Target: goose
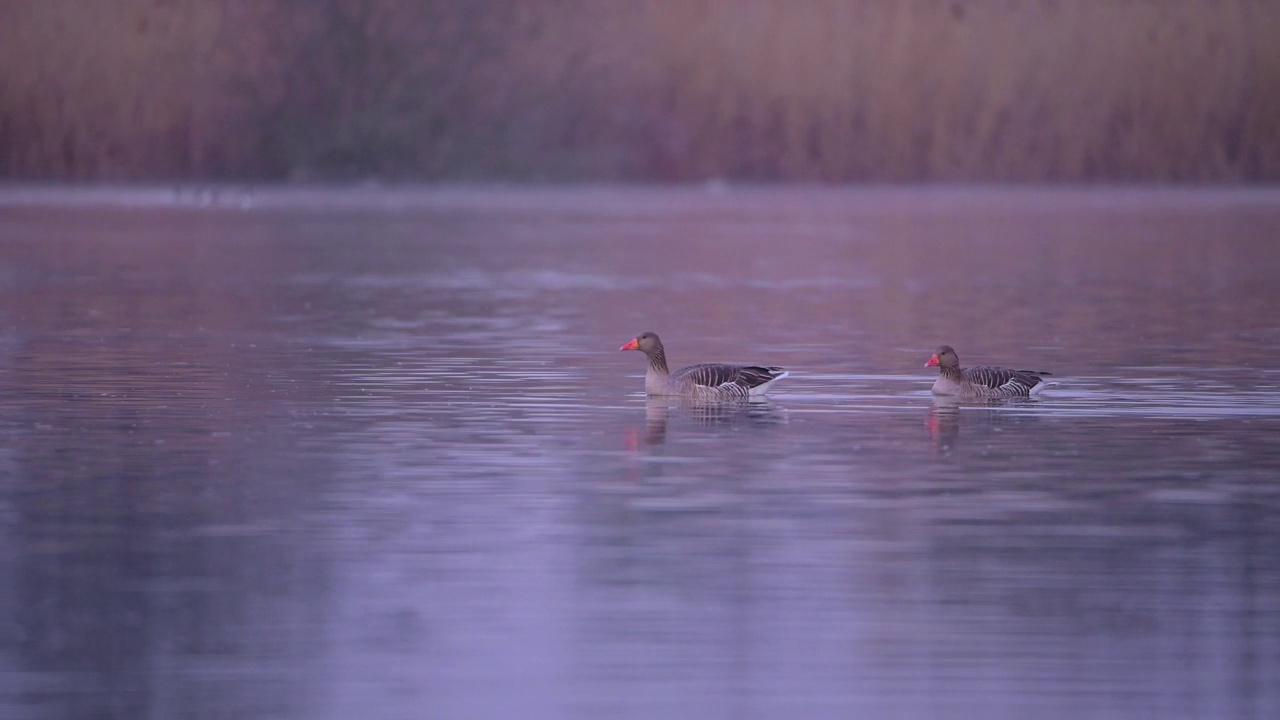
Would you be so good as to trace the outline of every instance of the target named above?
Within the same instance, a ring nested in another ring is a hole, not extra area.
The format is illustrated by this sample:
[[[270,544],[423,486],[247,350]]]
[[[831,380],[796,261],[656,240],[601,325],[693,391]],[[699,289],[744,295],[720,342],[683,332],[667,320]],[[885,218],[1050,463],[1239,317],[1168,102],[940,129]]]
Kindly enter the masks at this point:
[[[1046,387],[1046,383],[1041,376],[1052,374],[1044,371],[1018,370],[996,367],[983,367],[961,368],[955,351],[950,345],[941,345],[926,363],[925,367],[939,366],[940,375],[932,387],[932,392],[937,395],[990,398],[1026,397],[1040,392]]]
[[[651,396],[679,396],[705,399],[738,400],[763,396],[774,382],[788,376],[789,372],[780,367],[751,366],[711,363],[693,365],[671,373],[668,368],[663,344],[656,333],[645,331],[620,347],[620,351],[637,350],[647,355],[648,367],[645,377],[645,392]]]

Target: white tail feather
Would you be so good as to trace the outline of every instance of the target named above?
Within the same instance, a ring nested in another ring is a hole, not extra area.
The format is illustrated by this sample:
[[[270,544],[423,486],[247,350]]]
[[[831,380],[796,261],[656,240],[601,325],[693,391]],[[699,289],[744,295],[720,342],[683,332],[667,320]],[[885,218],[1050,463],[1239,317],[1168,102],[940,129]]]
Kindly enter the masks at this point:
[[[789,371],[784,371],[767,382],[766,382],[749,389],[748,396],[752,397],[764,395],[770,387],[774,383],[789,376]]]

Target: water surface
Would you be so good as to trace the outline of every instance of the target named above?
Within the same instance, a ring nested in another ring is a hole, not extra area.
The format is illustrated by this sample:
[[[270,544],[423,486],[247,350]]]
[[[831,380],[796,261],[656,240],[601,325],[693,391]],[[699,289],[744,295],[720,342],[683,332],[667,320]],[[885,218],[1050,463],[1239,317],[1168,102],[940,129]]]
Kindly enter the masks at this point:
[[[1280,717],[1280,319],[1280,194],[1269,190],[758,189],[729,187],[658,189],[69,190],[12,187],[0,191],[0,499],[0,717],[542,718],[1077,718]],[[766,403],[712,406],[642,397],[643,357],[616,348],[642,330],[661,332],[674,365],[719,359],[785,365],[793,371]],[[925,360],[939,343],[955,345],[962,361],[1052,370],[1059,384],[1037,399],[974,405],[931,398]]]

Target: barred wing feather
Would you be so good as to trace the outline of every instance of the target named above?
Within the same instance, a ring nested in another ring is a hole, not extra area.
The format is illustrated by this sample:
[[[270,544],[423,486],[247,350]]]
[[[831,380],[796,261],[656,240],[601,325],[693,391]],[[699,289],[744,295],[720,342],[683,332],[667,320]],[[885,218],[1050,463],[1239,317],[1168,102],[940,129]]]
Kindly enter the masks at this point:
[[[963,369],[962,374],[963,379],[977,386],[988,388],[998,393],[1025,394],[1042,382],[1041,375],[1047,375],[1051,373],[1025,370],[1017,370],[995,367],[975,367]]]
[[[705,363],[684,368],[672,377],[676,380],[687,380],[698,386],[711,387],[736,386],[745,390],[765,384],[777,378],[785,371],[781,367],[742,366],[714,363]]]

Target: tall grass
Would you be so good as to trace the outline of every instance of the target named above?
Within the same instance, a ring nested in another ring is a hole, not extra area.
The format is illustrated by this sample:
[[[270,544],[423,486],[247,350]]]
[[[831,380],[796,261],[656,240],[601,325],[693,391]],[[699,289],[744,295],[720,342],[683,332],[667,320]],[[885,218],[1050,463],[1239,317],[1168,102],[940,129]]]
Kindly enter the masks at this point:
[[[40,3],[0,0],[0,175],[15,178],[124,179],[132,178],[329,177],[690,180],[714,177],[755,180],[1276,181],[1280,170],[1280,4],[1261,0],[1132,0],[1091,4],[1058,0],[802,0],[541,0],[517,3],[494,0],[44,0]]]
[[[0,168],[6,176],[75,179],[187,175],[201,176],[238,171],[252,164],[252,158],[235,140],[248,111],[233,91],[241,59],[261,55],[266,38],[253,33],[241,34],[237,24],[251,24],[250,16],[196,0],[168,2],[77,2],[73,0],[55,0],[40,3],[4,2],[0,9]]]

